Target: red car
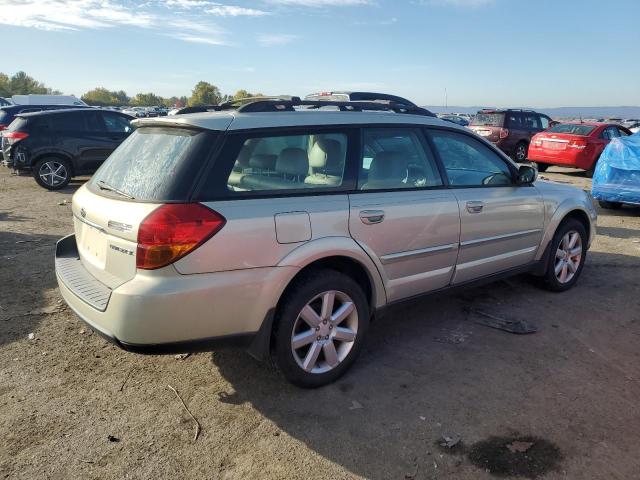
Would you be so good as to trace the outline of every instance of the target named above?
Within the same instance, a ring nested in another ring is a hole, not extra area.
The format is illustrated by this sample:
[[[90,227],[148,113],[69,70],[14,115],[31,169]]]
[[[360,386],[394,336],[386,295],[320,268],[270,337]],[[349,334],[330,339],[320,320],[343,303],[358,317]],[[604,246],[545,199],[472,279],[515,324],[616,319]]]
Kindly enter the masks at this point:
[[[584,169],[588,175],[592,176],[598,158],[611,139],[618,137],[630,135],[631,131],[626,128],[616,124],[607,123],[585,122],[583,123],[563,123],[556,125],[551,128],[532,137],[528,152],[528,159],[537,163],[539,171],[544,171],[551,165],[556,165]]]

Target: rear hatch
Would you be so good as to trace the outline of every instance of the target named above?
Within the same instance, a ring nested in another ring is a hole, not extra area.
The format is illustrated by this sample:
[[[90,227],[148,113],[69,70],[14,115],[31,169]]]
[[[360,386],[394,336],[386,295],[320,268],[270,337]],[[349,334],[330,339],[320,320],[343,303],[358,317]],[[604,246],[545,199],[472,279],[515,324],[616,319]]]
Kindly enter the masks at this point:
[[[505,113],[501,112],[489,112],[491,113],[480,112],[472,119],[468,127],[470,129],[479,135],[494,143],[500,139],[500,131],[503,129],[505,121]]]
[[[136,259],[138,232],[140,225],[148,215],[162,205],[169,203],[187,203],[192,189],[219,135],[217,132],[189,127],[163,126],[142,126],[119,146],[88,182],[74,194],[72,206],[77,247],[83,265],[97,279],[112,289],[133,278],[137,272]]]

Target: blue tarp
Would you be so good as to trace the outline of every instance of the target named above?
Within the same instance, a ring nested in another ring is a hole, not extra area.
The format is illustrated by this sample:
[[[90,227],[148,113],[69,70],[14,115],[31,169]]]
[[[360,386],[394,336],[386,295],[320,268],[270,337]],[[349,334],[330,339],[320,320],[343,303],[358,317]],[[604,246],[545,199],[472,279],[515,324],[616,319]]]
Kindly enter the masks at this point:
[[[611,141],[604,150],[597,163],[593,177],[592,194],[595,199],[613,202],[640,204],[640,132],[630,136],[616,138]]]

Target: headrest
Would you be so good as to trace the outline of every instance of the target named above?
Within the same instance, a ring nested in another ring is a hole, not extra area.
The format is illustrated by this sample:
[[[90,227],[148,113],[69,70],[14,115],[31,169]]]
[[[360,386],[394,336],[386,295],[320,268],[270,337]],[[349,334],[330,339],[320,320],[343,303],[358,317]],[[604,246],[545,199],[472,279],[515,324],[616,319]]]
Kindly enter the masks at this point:
[[[403,181],[407,176],[407,172],[408,164],[406,154],[398,152],[384,151],[376,154],[371,163],[368,177],[368,181]]]
[[[277,156],[276,155],[262,154],[257,154],[252,156],[249,160],[249,166],[253,168],[273,170],[275,167]]]
[[[293,175],[302,175],[306,176],[309,172],[309,161],[307,153],[305,150],[298,148],[286,148],[280,152],[276,162],[275,170],[282,173]]]
[[[311,167],[315,168],[331,170],[342,170],[343,159],[341,153],[341,146],[339,142],[335,140],[326,138],[318,138],[316,142],[311,149],[309,153],[309,162]]]

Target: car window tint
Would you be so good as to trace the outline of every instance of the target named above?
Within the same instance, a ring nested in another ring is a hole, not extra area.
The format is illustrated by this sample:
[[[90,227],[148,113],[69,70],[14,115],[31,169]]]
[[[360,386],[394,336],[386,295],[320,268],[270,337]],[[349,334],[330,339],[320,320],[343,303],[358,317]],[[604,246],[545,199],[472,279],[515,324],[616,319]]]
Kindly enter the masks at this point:
[[[335,188],[341,186],[343,182],[347,148],[347,135],[343,133],[308,133],[310,134],[258,137],[248,137],[243,140],[240,150],[235,154],[235,162],[232,170],[227,179],[227,187],[230,192],[246,192],[261,191]]]
[[[549,127],[549,120],[547,117],[541,116],[540,115],[541,128],[544,130],[548,129]]]
[[[102,115],[107,131],[113,133],[126,133],[131,131],[130,123],[129,119],[120,115],[109,113],[103,112]]]
[[[104,132],[104,127],[101,116],[98,112],[87,112],[86,114],[87,130],[93,132]]]
[[[619,128],[617,128],[618,134],[618,136],[624,137],[622,136],[628,136],[628,133],[625,131]]]
[[[451,185],[458,186],[477,186],[512,185],[512,174],[507,164],[501,157],[479,141],[467,135],[455,132],[438,130],[433,130],[430,134],[446,170]]]
[[[523,114],[524,118],[523,123],[524,121],[524,128],[528,130],[536,129],[540,129],[541,128],[540,119],[539,115],[534,113],[525,113],[527,114]]]
[[[602,135],[604,139],[610,140],[614,138],[620,137],[620,133],[616,127],[612,126],[608,127],[604,130]]]
[[[371,128],[362,130],[364,141],[358,181],[359,190],[422,188],[439,186],[443,185],[434,159],[430,151],[425,148],[421,138],[421,133],[418,129],[408,128]]]
[[[510,112],[508,115],[508,120],[507,127],[513,129],[523,129],[524,127],[522,123],[522,117],[520,113],[516,112]]]
[[[63,114],[59,114],[52,116],[52,126],[54,130],[63,132],[70,131],[78,131],[85,130],[85,123],[82,115],[78,113],[67,113]]]

